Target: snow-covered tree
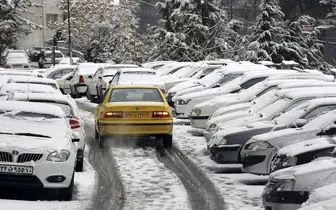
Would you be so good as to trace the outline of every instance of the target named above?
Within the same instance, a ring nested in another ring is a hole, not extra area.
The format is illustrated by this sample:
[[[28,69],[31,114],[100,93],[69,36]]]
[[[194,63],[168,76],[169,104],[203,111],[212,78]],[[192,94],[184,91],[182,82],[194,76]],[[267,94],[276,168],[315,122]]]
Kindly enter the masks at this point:
[[[336,25],[336,0],[321,0],[320,3],[324,4],[325,6],[326,4],[329,9],[329,13],[327,15],[327,19],[329,24],[331,24]]]
[[[152,28],[152,34],[153,48],[150,54],[150,60],[166,60],[189,61],[196,61],[208,58],[222,57],[232,57],[232,54],[240,37],[234,30],[232,30],[227,22],[226,12],[214,5],[213,0],[165,0],[167,1],[157,3],[156,6],[162,16],[158,23],[158,26]]]
[[[29,15],[29,11],[28,8],[34,6],[30,0],[0,0],[0,56],[6,48],[16,47],[15,46],[19,37],[25,35],[30,32],[31,29],[37,27],[34,23],[32,23],[24,17]]]
[[[278,5],[278,2],[275,0],[262,0],[259,9],[261,10],[261,14],[257,18],[257,25],[252,27],[252,34],[247,39],[248,44],[246,53],[244,53],[243,59],[254,61],[266,60],[271,61],[278,63],[284,59],[279,55],[278,48],[278,44],[284,34],[287,32],[283,29],[284,23],[283,19],[284,15],[281,11],[281,9]]]
[[[115,4],[110,0],[81,0],[73,3],[70,8],[71,36],[73,47],[83,52],[86,60],[96,62],[103,62],[108,61],[133,63],[142,61],[142,44],[139,40],[136,33],[136,29],[138,21],[134,13],[137,4],[130,0],[121,1],[120,4]],[[66,21],[60,25],[63,30],[64,38],[67,38],[67,25]],[[65,0],[61,4],[65,14],[67,15],[67,6]]]

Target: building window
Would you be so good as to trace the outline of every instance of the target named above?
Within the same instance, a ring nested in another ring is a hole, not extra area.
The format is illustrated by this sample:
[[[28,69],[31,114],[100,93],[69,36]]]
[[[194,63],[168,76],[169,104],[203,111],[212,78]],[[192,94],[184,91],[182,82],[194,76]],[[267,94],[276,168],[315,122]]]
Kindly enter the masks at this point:
[[[58,20],[58,14],[46,14],[46,19],[47,25],[50,25],[55,24]]]

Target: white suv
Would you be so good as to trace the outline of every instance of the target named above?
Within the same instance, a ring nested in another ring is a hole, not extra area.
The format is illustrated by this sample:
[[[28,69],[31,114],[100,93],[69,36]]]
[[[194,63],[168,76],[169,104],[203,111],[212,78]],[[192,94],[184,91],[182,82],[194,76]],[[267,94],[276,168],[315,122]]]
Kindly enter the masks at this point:
[[[64,113],[61,108],[52,105],[35,103],[12,101],[5,101],[0,104],[0,142],[1,146],[0,151],[0,187],[32,189],[42,189],[57,196],[56,198],[60,200],[71,200],[74,183],[74,170],[76,159],[76,148],[72,142],[78,141],[71,129]]]

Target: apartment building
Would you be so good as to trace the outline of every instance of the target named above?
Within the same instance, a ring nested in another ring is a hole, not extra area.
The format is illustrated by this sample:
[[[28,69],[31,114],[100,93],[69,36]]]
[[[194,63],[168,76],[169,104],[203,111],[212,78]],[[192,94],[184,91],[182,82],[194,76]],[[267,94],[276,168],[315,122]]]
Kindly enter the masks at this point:
[[[62,11],[58,8],[60,8],[60,0],[32,0],[32,2],[38,6],[31,8],[31,15],[27,18],[31,21],[39,25],[44,27],[44,29],[35,30],[31,33],[26,36],[24,36],[20,39],[18,43],[18,47],[22,49],[28,49],[34,47],[47,46],[48,42],[52,41],[52,39],[56,32],[57,31],[50,26],[57,21],[62,19]]]

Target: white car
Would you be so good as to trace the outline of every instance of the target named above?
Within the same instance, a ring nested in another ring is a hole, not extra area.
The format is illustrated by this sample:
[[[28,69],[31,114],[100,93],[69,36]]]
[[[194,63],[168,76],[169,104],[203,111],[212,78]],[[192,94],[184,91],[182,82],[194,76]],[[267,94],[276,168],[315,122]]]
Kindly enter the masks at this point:
[[[300,80],[302,81],[288,82],[283,84],[279,84],[276,89],[272,89],[264,93],[250,103],[249,108],[247,103],[242,107],[238,107],[235,111],[232,107],[230,113],[221,113],[225,110],[220,109],[216,111],[211,119],[207,123],[205,135],[208,140],[215,132],[216,132],[227,126],[229,121],[231,124],[235,123],[239,123],[240,120],[236,119],[243,119],[246,117],[251,116],[255,113],[259,112],[267,106],[279,99],[280,96],[286,92],[290,91],[294,89],[299,90],[304,90],[303,88],[308,87],[306,88],[313,87],[335,87],[336,83],[320,81],[312,80]]]
[[[64,112],[69,122],[71,129],[78,134],[79,141],[80,142],[76,143],[77,151],[76,166],[75,170],[79,172],[83,171],[83,164],[84,154],[86,139],[86,134],[84,128],[84,122],[80,113],[79,113],[77,105],[69,95],[65,96],[65,95],[52,94],[40,93],[14,93],[8,100],[16,101],[20,101],[35,102],[46,104],[51,104],[60,107]]]
[[[158,69],[162,67],[167,64],[169,64],[176,61],[153,61],[151,62],[147,62],[142,64],[141,67],[155,69],[153,70]]]
[[[27,84],[37,84],[46,85],[51,87],[59,91],[60,91],[57,84],[55,80],[46,78],[30,77],[20,77],[22,76],[13,77],[13,76],[8,79],[7,83]]]
[[[152,86],[160,88],[160,89],[164,94],[165,92],[164,85],[163,83],[157,75],[155,70],[150,69],[146,68],[126,68],[122,69],[119,69],[117,73],[115,74],[110,83],[110,85],[152,85]]]
[[[73,72],[73,74],[70,80],[70,88],[71,92],[70,94],[73,98],[77,98],[83,96],[85,96],[88,89],[87,83],[88,81],[86,80],[90,80],[99,68],[108,64],[96,63],[82,63],[77,66]]]
[[[0,103],[0,143],[1,147],[0,152],[0,187],[31,189],[40,189],[57,196],[56,199],[61,200],[71,200],[74,183],[74,171],[76,160],[76,146],[71,142],[77,142],[78,140],[73,133],[62,109],[53,105],[13,101],[4,101]]]
[[[336,119],[336,110],[333,110],[322,115],[312,120],[302,127],[300,128],[290,128],[277,131],[270,132],[265,134],[257,135],[253,137],[247,142],[245,144],[241,153],[242,157],[243,158],[256,156],[260,157],[257,162],[255,162],[244,169],[246,171],[247,171],[259,174],[268,174],[271,172],[272,160],[276,155],[279,149],[289,145],[317,137],[317,135],[322,134],[324,130],[333,125]]]
[[[194,85],[188,88],[185,88],[176,92],[172,98],[172,101],[176,102],[180,96],[181,97],[186,94],[195,93],[204,90],[219,87],[226,84],[228,82],[240,76],[249,71],[261,71],[265,70],[266,71],[273,70],[261,65],[251,64],[243,64],[231,63],[227,65],[220,68],[216,70],[216,74],[210,74],[208,78],[204,77],[201,82],[200,80],[198,85]]]
[[[313,199],[320,195],[320,199],[334,199],[335,193],[336,171],[336,158],[327,158],[324,159],[313,161],[309,163],[284,169],[277,171],[271,174],[262,194],[262,198],[265,209],[290,210],[294,210],[299,209],[304,202],[311,198]],[[323,203],[318,203],[310,208],[308,207],[302,209],[334,209],[335,205],[330,205],[331,208],[326,208],[332,203],[330,200]]]
[[[73,72],[71,72],[58,79],[56,79],[56,81],[60,90],[63,94],[69,94],[70,96],[71,92],[71,87],[70,89],[71,84],[71,80],[73,76]]]
[[[1,71],[0,69],[0,86],[5,83],[7,83],[8,79],[12,77],[18,77],[16,76],[24,77],[22,76],[31,77],[38,77],[37,74],[31,73],[33,72],[19,71],[12,70],[10,71]]]
[[[77,65],[84,62],[84,60],[78,57],[72,57],[72,61],[72,65]],[[59,65],[69,65],[71,64],[70,61],[70,57],[64,57],[59,63]]]
[[[11,52],[9,53],[8,53],[5,59],[5,68],[10,69],[30,69],[30,63],[26,53],[20,52]]]
[[[43,54],[43,56],[40,56],[39,61],[38,59],[39,68],[44,68],[49,67],[53,65],[53,51],[44,51]],[[63,53],[61,51],[57,50],[55,50],[55,64],[59,64],[64,58],[65,57]]]
[[[159,68],[155,69],[155,72],[156,70],[158,76],[161,76],[174,73],[183,68],[192,64],[194,62],[173,62],[166,64]]]
[[[57,94],[61,94],[61,92],[59,90],[47,85],[39,84],[18,83],[17,83],[7,83],[3,85],[2,85],[0,89],[0,98],[5,99],[7,99],[9,95],[15,93],[15,92],[28,93],[26,92],[33,93],[40,93]]]
[[[263,71],[249,71],[245,73],[237,78],[231,81],[229,81],[220,87],[196,92],[195,93],[191,93],[177,97],[174,104],[176,113],[178,118],[187,118],[190,113],[191,113],[193,106],[200,103],[213,98],[217,96],[226,94],[231,93],[236,93],[240,91],[248,88],[264,80],[269,76],[281,73],[276,71],[271,70],[267,71],[261,70]]]
[[[220,108],[234,104],[250,102],[257,97],[275,88],[280,84],[291,83],[297,81],[307,80],[306,83],[307,85],[313,83],[313,84],[317,82],[320,83],[320,81],[310,79],[312,75],[305,73],[296,73],[292,71],[286,71],[288,74],[272,76],[268,78],[264,81],[256,84],[247,89],[242,91],[234,97],[232,97],[232,94],[222,95],[216,97],[212,99],[202,103],[197,104],[193,107],[191,112],[189,118],[191,122],[191,126],[197,128],[206,128],[206,123],[209,118]]]
[[[162,81],[165,81],[165,88],[167,91],[177,84],[189,80],[193,80],[201,78],[207,75],[217,69],[223,66],[221,65],[209,65],[203,62],[196,62],[192,64],[183,68],[172,74],[161,76]]]
[[[71,72],[73,72],[76,67],[75,65],[57,65],[57,66],[49,68],[48,70],[43,73],[43,76],[46,78],[52,79],[57,80],[55,79],[60,79],[64,76],[70,73]]]
[[[86,94],[88,99],[90,99],[97,96],[102,99],[104,93],[105,93],[106,89],[109,85],[109,83],[112,79],[113,77],[119,69],[128,68],[138,68],[140,67],[134,64],[110,64],[112,65],[107,65],[99,68],[96,72],[92,77],[92,78],[88,79],[87,83],[88,87],[87,94]]]

